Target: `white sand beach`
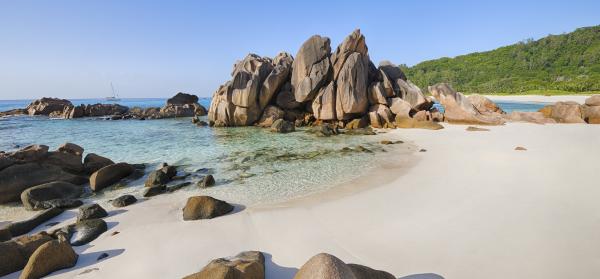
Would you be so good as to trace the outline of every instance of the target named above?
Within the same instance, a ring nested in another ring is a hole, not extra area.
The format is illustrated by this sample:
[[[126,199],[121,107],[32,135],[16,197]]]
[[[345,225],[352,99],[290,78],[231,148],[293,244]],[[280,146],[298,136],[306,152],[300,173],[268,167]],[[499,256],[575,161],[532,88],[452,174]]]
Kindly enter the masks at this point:
[[[598,202],[600,169],[596,161],[600,156],[600,125],[541,125],[521,123],[510,123],[504,126],[487,127],[491,132],[467,132],[465,126],[444,124],[445,129],[436,131],[412,129],[399,129],[388,132],[390,139],[402,139],[428,151],[384,162],[387,167],[358,180],[351,185],[343,185],[329,192],[292,202],[270,206],[244,208],[239,205],[235,213],[210,220],[183,221],[181,211],[187,197],[180,193],[156,197],[119,210],[111,209],[108,232],[86,246],[75,248],[80,257],[76,267],[55,272],[50,278],[178,278],[198,271],[214,258],[231,256],[245,250],[259,250],[266,253],[268,278],[292,278],[297,269],[312,256],[320,252],[328,252],[347,262],[358,263],[390,272],[401,278],[592,278],[600,275],[600,206]],[[96,258],[105,251],[110,256],[96,263]],[[515,151],[516,146],[526,147],[527,151]],[[17,278],[17,272],[7,278]]]

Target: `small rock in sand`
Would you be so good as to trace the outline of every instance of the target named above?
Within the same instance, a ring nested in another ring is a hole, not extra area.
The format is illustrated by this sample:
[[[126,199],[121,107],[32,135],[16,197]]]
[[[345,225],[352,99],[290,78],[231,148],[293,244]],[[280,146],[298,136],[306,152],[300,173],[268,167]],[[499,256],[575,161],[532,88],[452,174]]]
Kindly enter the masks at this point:
[[[524,147],[518,146],[513,150],[520,151],[525,151],[528,150]]]
[[[215,185],[215,180],[213,176],[209,174],[209,175],[206,176],[202,178],[203,179],[199,181],[197,185],[199,186],[197,187],[204,188],[210,187],[214,185]]]
[[[224,201],[213,198],[209,196],[195,196],[188,198],[187,202],[183,210],[183,219],[187,221],[187,220],[210,219],[224,215],[233,211],[234,207],[228,203]]]
[[[108,214],[105,209],[104,209],[99,205],[97,203],[85,205],[79,208],[79,212],[77,218],[77,222],[86,220],[93,219],[103,218],[108,216]]]
[[[466,131],[490,131],[489,129],[472,126],[470,126],[466,128]]]
[[[112,203],[113,206],[118,208],[127,206],[137,202],[137,199],[132,195],[123,195],[113,200]]]

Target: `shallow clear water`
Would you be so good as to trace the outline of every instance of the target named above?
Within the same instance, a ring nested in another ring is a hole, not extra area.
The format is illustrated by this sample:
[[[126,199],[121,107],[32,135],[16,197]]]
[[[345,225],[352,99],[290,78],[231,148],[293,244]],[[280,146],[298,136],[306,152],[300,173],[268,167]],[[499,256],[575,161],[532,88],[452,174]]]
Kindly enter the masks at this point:
[[[267,129],[253,127],[233,128],[219,128],[197,127],[190,122],[190,118],[151,120],[103,120],[99,118],[65,119],[50,119],[46,117],[17,116],[0,118],[0,150],[9,151],[32,144],[46,144],[54,151],[63,142],[73,142],[83,147],[86,153],[91,152],[107,157],[116,162],[147,163],[146,174],[162,162],[181,166],[180,170],[193,174],[185,180],[194,183],[181,191],[189,191],[195,194],[206,194],[235,203],[247,205],[282,201],[324,190],[342,182],[351,180],[369,171],[379,156],[384,154],[380,140],[389,138],[384,134],[372,136],[346,136],[318,137],[301,129],[297,132],[286,134],[272,133]],[[133,193],[140,196],[143,189],[144,178],[127,183],[126,187],[106,191],[92,199],[108,200],[124,193]],[[19,204],[0,206],[0,221],[26,216]],[[217,181],[217,186],[207,189],[199,189],[195,184],[205,173],[212,173]],[[344,147],[356,148],[359,144],[375,152],[341,151]],[[384,147],[388,150],[402,146],[396,145]]]
[[[507,113],[510,113],[514,111],[531,112],[537,111],[550,103],[542,102],[529,102],[515,101],[493,100],[501,109]],[[439,111],[444,112],[444,109],[442,105],[438,103],[434,103],[434,107],[438,109]]]

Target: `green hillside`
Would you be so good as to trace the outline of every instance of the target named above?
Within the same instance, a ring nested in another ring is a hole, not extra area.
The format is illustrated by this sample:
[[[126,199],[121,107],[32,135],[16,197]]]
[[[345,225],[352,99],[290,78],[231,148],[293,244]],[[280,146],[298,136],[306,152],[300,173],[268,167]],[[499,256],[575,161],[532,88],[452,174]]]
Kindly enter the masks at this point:
[[[600,26],[580,28],[570,33],[559,35],[551,35],[536,41],[529,40],[490,51],[469,54],[452,58],[442,58],[423,62],[412,67],[404,67],[408,77],[416,84],[426,90],[427,86],[440,82],[449,82],[459,91],[470,93],[512,93],[535,92],[542,93],[600,91]]]

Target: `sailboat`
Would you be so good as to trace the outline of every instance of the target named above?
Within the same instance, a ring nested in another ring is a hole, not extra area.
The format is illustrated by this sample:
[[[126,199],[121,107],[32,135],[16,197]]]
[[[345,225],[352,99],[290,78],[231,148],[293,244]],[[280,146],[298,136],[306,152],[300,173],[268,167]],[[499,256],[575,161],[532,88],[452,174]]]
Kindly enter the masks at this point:
[[[105,100],[108,101],[112,101],[114,102],[122,100],[120,98],[119,100],[117,93],[116,95],[114,87],[111,81],[111,87],[113,95],[113,96],[106,97]]]

